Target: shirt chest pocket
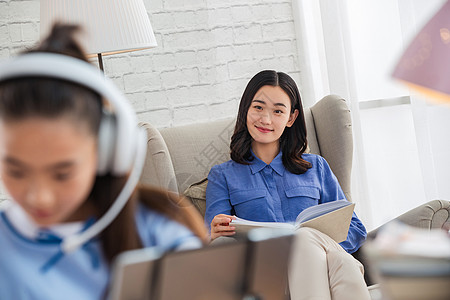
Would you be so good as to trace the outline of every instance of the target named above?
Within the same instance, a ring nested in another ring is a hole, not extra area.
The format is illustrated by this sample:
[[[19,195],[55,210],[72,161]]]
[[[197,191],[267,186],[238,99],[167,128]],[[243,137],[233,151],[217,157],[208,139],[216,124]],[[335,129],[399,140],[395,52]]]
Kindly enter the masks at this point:
[[[292,188],[286,189],[285,192],[287,198],[290,203],[299,208],[303,209],[310,206],[319,204],[320,197],[320,193],[319,188],[312,186],[299,186]]]
[[[266,190],[262,189],[251,189],[247,190],[243,190],[234,192],[230,194],[230,202],[234,210],[236,215],[245,218],[252,218],[253,215],[259,212],[267,210]]]

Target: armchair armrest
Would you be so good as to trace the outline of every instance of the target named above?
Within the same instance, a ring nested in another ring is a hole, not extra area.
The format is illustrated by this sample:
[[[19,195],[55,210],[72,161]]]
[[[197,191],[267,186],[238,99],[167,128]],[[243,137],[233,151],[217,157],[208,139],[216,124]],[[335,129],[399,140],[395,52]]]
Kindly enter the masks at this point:
[[[395,220],[400,221],[408,225],[425,229],[442,228],[450,225],[450,202],[446,200],[433,200],[408,211],[394,219],[391,222]],[[355,258],[362,262],[365,268],[365,272],[364,276],[367,284],[371,285],[375,283],[371,275],[370,267],[364,254],[361,249],[353,254]],[[368,233],[368,239],[373,239],[376,235],[379,229],[378,228]]]
[[[427,229],[438,228],[442,228],[446,226],[450,226],[450,201],[444,200],[433,200],[429,202],[410,210],[394,219],[395,220],[400,221],[408,225],[421,228]],[[378,228],[369,233],[368,237],[372,238],[377,234]]]
[[[433,200],[409,211],[396,218],[398,220],[406,224],[417,227],[422,228],[428,229],[437,228],[443,228],[446,223],[450,222],[449,218],[450,212],[450,202],[446,200]]]

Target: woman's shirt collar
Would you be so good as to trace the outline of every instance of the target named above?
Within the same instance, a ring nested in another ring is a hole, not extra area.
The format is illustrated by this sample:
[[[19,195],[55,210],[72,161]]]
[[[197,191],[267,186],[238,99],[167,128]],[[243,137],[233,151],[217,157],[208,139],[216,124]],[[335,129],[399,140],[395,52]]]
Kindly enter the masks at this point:
[[[285,171],[285,168],[282,161],[282,151],[280,151],[277,155],[272,161],[269,165],[277,174],[278,172],[278,175],[283,176]],[[254,159],[251,161],[247,161],[250,163],[250,167],[252,174],[255,174],[259,172],[267,166],[269,166],[265,162],[258,158],[250,148],[252,155]]]

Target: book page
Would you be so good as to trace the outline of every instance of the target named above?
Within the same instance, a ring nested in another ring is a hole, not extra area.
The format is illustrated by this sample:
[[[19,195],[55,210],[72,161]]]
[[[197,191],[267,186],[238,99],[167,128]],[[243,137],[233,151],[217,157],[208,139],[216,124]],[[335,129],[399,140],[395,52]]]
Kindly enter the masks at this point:
[[[333,239],[338,243],[346,240],[355,204],[353,203],[349,203],[351,204],[338,209],[297,225],[299,227],[309,227],[318,230],[327,235]]]
[[[238,217],[230,222],[230,226],[234,226],[237,234],[245,234],[252,229],[261,228],[274,228],[295,230],[301,227],[309,227],[318,230],[332,238],[339,243],[346,240],[355,204],[344,200],[339,200],[318,205],[308,208],[309,212],[306,216],[307,221],[297,224],[277,222],[259,222],[246,220]],[[335,204],[332,202],[338,202],[340,203]]]
[[[313,206],[311,206],[305,209],[301,212],[299,214],[296,219],[296,224],[299,224],[307,221],[327,213],[352,204],[352,203],[346,200],[337,200],[335,201],[327,202]]]
[[[258,228],[273,228],[286,229],[295,230],[295,225],[290,223],[272,222],[263,222],[251,221],[236,217],[236,219],[230,222],[230,226],[235,226],[236,228],[235,232],[240,233],[248,233],[250,230]]]

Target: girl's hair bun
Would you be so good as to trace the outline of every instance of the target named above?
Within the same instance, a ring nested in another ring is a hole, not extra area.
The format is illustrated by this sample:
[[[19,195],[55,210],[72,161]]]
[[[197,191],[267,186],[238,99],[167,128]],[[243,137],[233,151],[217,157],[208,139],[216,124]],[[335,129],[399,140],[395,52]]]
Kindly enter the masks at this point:
[[[55,23],[52,28],[48,36],[35,48],[26,53],[35,52],[47,52],[68,55],[82,60],[87,61],[87,58],[83,49],[75,37],[77,33],[80,33],[81,29],[80,25],[67,24]]]

